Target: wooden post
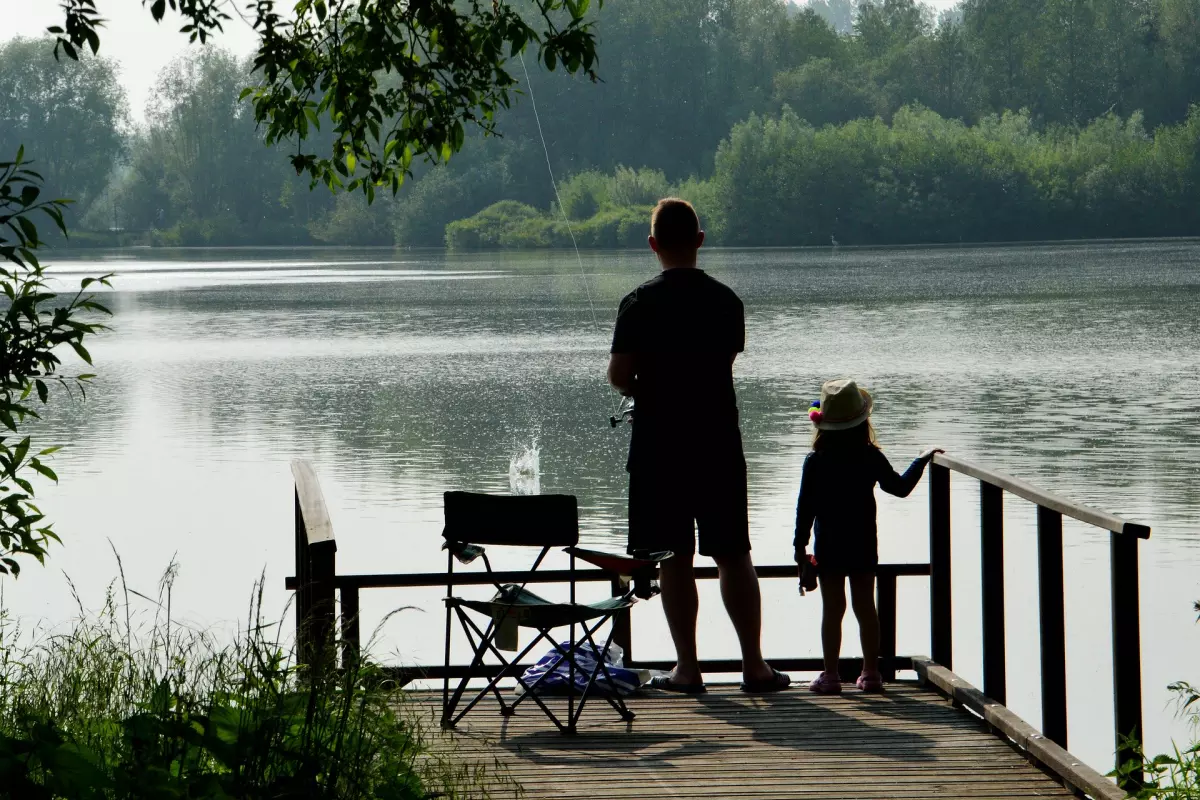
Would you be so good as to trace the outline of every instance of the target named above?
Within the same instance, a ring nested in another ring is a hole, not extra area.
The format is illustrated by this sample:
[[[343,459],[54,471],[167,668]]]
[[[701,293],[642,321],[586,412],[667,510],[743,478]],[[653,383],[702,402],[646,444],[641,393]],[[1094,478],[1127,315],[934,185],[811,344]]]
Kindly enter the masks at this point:
[[[312,463],[296,459],[291,466],[295,484],[295,531],[297,590],[297,634],[296,641],[298,664],[308,667],[316,667],[326,660],[332,650],[336,609],[335,603],[336,543],[325,502]]]
[[[332,541],[309,544],[312,602],[307,634],[312,648],[308,666],[323,668],[334,658],[332,651],[334,640],[336,609],[335,602],[336,544]]]
[[[1110,554],[1115,722],[1117,740],[1116,761],[1118,767],[1134,756],[1122,739],[1127,736],[1142,742],[1142,696],[1140,650],[1140,617],[1138,539],[1135,535],[1117,532],[1110,532]],[[1131,776],[1121,784],[1126,791],[1135,791],[1141,784],[1139,776]]]
[[[340,598],[341,627],[342,665],[345,670],[356,669],[359,665],[359,659],[361,644],[359,616],[359,590],[357,586],[342,587],[339,592]]]
[[[981,536],[983,687],[985,695],[1001,704],[1006,704],[1006,660],[1003,523],[1003,493],[1000,487],[981,481]]]
[[[881,672],[885,681],[895,681],[894,658],[896,654],[897,586],[896,574],[879,574],[877,578],[877,603],[880,626],[880,650]]]
[[[631,622],[630,609],[626,609],[614,615],[612,623],[614,627],[613,642],[620,647],[623,653],[623,662],[627,668],[633,668]],[[620,597],[626,594],[619,577],[614,577],[611,582],[611,592],[613,597]]]
[[[1067,715],[1065,637],[1065,598],[1063,563],[1062,513],[1038,506],[1038,563],[1041,663],[1042,709],[1042,730],[1046,738],[1067,749]]]
[[[930,468],[929,500],[931,581],[930,586],[931,616],[931,652],[934,662],[952,670],[952,628],[950,478],[950,470],[934,462]]]
[[[311,616],[311,600],[310,575],[308,551],[308,538],[301,503],[299,486],[295,492],[295,574],[297,579],[296,600],[296,643],[297,655],[301,663],[309,663],[313,649],[308,634],[307,622]]]

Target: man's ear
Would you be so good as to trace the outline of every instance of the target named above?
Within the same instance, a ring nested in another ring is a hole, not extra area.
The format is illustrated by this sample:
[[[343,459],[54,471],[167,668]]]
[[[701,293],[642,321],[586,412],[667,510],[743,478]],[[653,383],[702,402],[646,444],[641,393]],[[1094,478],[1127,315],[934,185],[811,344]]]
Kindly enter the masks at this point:
[[[654,236],[650,235],[652,236],[648,236],[648,243],[650,248],[653,252],[658,253],[658,244]]]
[[[696,246],[697,250],[703,246],[705,239],[705,233],[702,229],[697,235]]]

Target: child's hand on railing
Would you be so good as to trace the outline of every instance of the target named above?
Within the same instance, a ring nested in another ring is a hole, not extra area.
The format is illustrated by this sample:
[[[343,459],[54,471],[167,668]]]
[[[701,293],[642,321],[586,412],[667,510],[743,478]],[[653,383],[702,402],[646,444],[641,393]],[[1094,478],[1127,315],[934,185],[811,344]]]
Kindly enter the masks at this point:
[[[937,454],[944,454],[945,450],[938,447],[931,447],[920,454],[919,459],[927,461],[932,459],[933,456]]]

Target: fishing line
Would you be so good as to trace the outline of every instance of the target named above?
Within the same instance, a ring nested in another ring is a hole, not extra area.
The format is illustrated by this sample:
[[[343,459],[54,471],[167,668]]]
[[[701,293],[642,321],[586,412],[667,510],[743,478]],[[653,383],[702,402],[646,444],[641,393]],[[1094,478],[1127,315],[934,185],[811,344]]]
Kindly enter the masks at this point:
[[[604,330],[600,325],[591,292],[588,277],[570,221],[561,200],[553,170],[547,143],[538,111],[533,86],[523,56],[523,51],[519,51],[518,56],[526,79],[525,85],[528,90],[532,109],[535,120],[555,198],[567,229],[577,258],[578,266],[583,283],[593,324],[598,330]],[[614,404],[610,395],[609,405],[613,412],[610,420],[619,420],[623,415],[624,401]]]

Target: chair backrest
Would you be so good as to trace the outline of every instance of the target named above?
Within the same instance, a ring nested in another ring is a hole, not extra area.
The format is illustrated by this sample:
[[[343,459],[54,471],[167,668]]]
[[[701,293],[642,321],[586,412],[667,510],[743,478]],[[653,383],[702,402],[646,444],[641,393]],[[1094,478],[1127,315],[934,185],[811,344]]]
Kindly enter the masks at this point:
[[[442,535],[449,541],[485,545],[536,546],[541,547],[575,546],[579,537],[577,499],[572,495],[503,496],[456,491],[444,493],[445,528]]]

